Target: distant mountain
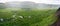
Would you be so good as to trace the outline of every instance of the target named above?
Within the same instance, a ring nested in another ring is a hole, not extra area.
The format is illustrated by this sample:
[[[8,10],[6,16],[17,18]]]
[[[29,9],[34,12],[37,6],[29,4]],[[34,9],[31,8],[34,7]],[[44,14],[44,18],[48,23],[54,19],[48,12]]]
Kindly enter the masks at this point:
[[[6,4],[4,3],[0,3],[0,9],[5,9],[6,8]]]
[[[4,3],[8,6],[6,7],[13,8],[30,8],[31,9],[35,8],[40,9],[45,9],[52,8],[50,9],[57,8],[60,6],[60,5],[57,5],[49,4],[37,3],[29,1],[20,2],[14,1],[16,2],[10,2]]]
[[[38,8],[43,8],[44,9],[49,8],[53,9],[54,8],[58,8],[60,5],[58,5],[46,4],[38,3]]]
[[[21,2],[8,2],[6,3],[7,7],[12,8],[19,8],[20,6],[19,7],[20,3]]]
[[[21,8],[31,8],[29,9],[33,8],[32,9],[37,7],[36,4],[36,3],[28,1],[23,1],[25,2],[21,2],[20,5]]]

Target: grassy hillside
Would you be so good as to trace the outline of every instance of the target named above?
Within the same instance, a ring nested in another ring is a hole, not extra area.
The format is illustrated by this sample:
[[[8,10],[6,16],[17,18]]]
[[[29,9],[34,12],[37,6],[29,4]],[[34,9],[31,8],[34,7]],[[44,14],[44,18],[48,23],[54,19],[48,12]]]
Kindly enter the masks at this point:
[[[53,23],[53,22],[58,18],[54,16],[54,15],[56,11],[55,9],[51,10],[37,10],[25,11],[21,10],[23,11],[20,10],[16,11],[4,10],[0,10],[0,26],[47,26]],[[3,20],[4,21],[1,20],[2,18]],[[14,16],[14,17],[13,18],[13,16]]]

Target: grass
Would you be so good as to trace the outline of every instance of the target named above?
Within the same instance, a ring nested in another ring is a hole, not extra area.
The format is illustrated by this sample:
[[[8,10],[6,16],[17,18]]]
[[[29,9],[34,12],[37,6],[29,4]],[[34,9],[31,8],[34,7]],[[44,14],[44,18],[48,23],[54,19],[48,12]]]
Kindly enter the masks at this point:
[[[2,21],[0,20],[0,26],[48,26],[51,25],[57,19],[54,15],[55,14],[56,10],[54,9],[54,10],[31,10],[31,11],[21,11],[21,10],[18,10],[18,11],[10,11],[10,10],[0,10],[0,19],[3,18],[4,19],[4,21]],[[12,17],[14,14],[17,15],[14,18]],[[22,16],[23,18],[20,18],[19,16]],[[29,18],[29,16],[32,16]],[[16,14],[15,13],[16,13]]]

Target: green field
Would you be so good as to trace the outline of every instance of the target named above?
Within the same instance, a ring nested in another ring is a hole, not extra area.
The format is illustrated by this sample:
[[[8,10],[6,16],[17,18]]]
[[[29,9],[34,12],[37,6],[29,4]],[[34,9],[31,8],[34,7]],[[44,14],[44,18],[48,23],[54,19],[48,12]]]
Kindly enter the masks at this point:
[[[56,11],[56,9],[51,9],[53,10],[32,10],[26,11],[24,10],[20,11],[22,10],[15,11],[11,11],[13,10],[9,11],[11,10],[0,10],[0,22],[0,26],[48,26],[52,24],[52,23],[58,18],[54,16],[54,15]],[[1,20],[2,18],[3,20],[2,22]],[[15,15],[15,17],[12,16]]]

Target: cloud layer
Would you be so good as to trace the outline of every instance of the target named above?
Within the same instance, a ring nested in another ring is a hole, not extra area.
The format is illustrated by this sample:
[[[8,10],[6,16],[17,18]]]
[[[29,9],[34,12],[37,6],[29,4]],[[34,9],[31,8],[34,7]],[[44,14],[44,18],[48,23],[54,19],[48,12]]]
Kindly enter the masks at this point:
[[[0,0],[0,2],[6,2],[17,1],[32,1],[37,3],[41,3],[50,4],[60,4],[60,0]]]

